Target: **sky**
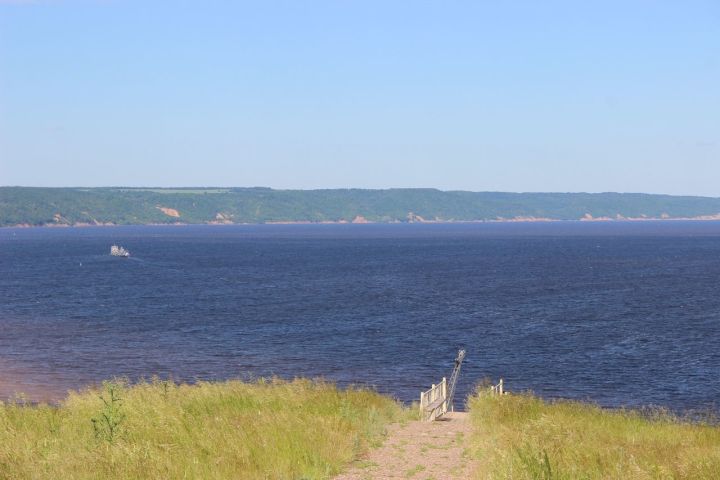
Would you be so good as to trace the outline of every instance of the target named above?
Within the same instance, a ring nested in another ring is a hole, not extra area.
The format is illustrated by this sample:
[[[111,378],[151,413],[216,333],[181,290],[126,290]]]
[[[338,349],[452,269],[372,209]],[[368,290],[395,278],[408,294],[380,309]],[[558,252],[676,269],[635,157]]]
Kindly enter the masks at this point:
[[[0,185],[53,186],[266,186],[276,188],[350,188],[431,187],[447,190],[498,191],[615,191],[720,196],[720,1],[648,1],[402,1],[398,0],[266,1],[0,0]]]

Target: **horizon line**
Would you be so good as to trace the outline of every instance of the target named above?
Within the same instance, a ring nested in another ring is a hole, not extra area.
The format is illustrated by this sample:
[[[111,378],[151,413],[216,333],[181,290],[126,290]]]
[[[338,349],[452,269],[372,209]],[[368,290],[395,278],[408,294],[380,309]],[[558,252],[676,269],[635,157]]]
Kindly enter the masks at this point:
[[[389,187],[381,188],[359,187],[333,187],[311,188],[280,188],[264,186],[143,186],[108,185],[104,186],[45,186],[23,185],[0,185],[0,188],[56,189],[115,189],[138,190],[189,190],[193,189],[202,190],[260,190],[309,192],[318,191],[333,191],[347,190],[370,191],[413,190],[427,190],[448,193],[458,192],[467,193],[528,194],[567,194],[604,195],[608,194],[623,195],[641,195],[677,197],[720,198],[720,196],[693,194],[683,194],[655,193],[635,191],[528,191],[446,189],[435,187]]]

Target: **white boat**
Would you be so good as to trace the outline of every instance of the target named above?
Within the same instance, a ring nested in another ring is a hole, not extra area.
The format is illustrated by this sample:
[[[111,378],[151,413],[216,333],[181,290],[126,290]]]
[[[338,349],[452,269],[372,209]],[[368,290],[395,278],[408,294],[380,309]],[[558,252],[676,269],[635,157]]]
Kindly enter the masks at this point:
[[[122,257],[128,257],[130,256],[130,252],[121,246],[116,245],[112,245],[110,250],[110,254],[111,256]]]

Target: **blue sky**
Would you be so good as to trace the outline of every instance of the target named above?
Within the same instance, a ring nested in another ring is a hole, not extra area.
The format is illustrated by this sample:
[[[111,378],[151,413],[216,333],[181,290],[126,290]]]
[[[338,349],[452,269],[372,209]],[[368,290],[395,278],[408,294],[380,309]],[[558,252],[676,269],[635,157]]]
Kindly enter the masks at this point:
[[[394,187],[434,187],[444,189],[521,191],[622,191],[720,196],[720,3],[716,1],[411,1],[146,1],[0,0],[0,185],[75,186],[268,186],[277,188]]]

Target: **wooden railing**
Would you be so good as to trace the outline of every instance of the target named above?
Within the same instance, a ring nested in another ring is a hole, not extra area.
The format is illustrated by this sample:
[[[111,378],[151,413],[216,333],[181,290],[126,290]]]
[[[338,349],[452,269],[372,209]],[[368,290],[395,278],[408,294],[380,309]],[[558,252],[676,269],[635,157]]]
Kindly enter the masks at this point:
[[[504,387],[503,380],[501,377],[498,384],[490,386],[490,390],[492,394],[501,395],[505,394],[504,393]]]
[[[442,380],[438,385],[433,384],[430,390],[420,393],[420,411],[422,420],[433,421],[448,412],[447,397],[447,381],[444,376]]]

